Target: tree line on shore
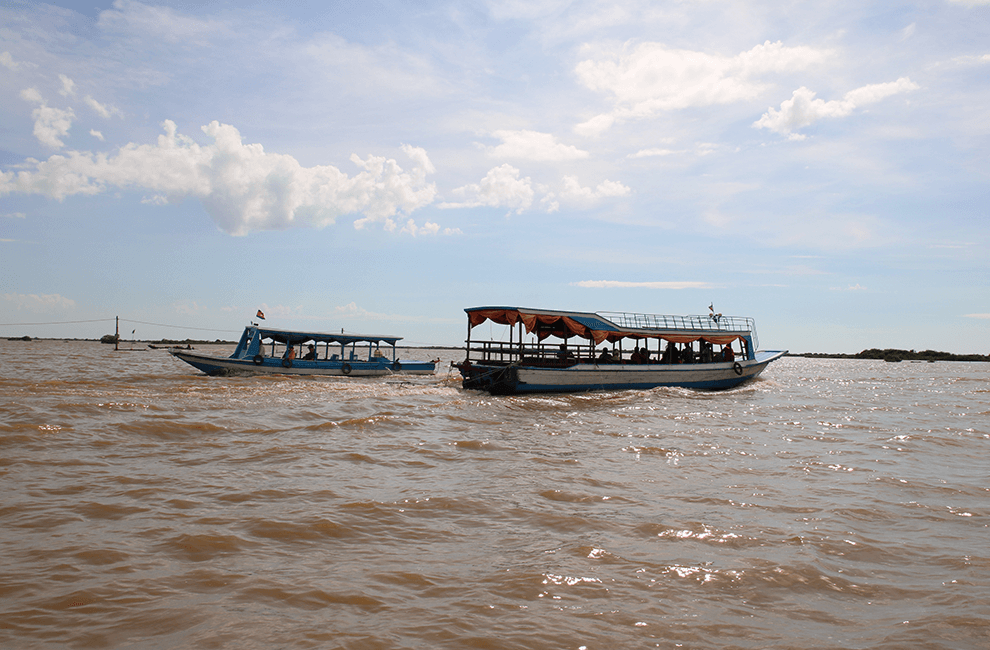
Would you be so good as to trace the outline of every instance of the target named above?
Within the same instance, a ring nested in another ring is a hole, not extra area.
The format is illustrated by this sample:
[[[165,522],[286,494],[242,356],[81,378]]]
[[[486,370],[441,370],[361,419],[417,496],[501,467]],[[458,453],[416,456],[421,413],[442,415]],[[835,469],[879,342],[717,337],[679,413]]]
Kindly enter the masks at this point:
[[[811,358],[854,359],[883,360],[889,362],[912,361],[925,361],[929,362],[942,361],[977,361],[986,362],[990,361],[990,355],[968,354],[962,355],[945,352],[930,350],[919,351],[898,349],[883,349],[871,348],[855,354],[803,353],[792,353],[787,356]]]

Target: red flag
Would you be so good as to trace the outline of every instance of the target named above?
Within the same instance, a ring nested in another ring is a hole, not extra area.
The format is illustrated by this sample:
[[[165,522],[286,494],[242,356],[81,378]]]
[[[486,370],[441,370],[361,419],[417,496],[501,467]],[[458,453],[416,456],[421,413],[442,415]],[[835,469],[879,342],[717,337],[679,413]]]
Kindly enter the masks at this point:
[[[257,312],[256,317],[263,320],[265,319],[265,316],[263,312],[259,309]]]

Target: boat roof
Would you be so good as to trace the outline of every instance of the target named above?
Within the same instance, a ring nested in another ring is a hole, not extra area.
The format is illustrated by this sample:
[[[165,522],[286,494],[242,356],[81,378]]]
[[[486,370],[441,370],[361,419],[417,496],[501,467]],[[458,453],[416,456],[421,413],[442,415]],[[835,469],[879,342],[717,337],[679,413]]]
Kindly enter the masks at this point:
[[[581,312],[498,306],[466,308],[470,329],[488,320],[496,323],[510,326],[521,322],[528,333],[535,334],[541,340],[550,336],[564,339],[574,336],[594,340],[596,344],[605,341],[613,342],[626,338],[660,338],[675,342],[688,342],[703,338],[713,343],[725,345],[754,332],[755,328],[752,318],[723,316],[719,314],[683,316],[616,312]]]
[[[310,341],[319,342],[336,343],[344,345],[363,342],[379,344],[383,342],[393,346],[403,337],[384,335],[373,335],[334,333],[313,332],[262,327],[250,324],[245,331],[253,332],[259,332],[262,338],[272,339],[277,342],[289,345],[297,345]]]

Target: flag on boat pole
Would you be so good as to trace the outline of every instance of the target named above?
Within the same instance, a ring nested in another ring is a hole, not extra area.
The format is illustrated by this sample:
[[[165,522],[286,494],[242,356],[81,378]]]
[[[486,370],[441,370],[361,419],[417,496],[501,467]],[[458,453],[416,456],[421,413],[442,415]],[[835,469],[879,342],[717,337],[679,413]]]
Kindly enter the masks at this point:
[[[257,312],[256,317],[262,320],[266,319],[265,318],[265,316],[263,312],[259,309]]]

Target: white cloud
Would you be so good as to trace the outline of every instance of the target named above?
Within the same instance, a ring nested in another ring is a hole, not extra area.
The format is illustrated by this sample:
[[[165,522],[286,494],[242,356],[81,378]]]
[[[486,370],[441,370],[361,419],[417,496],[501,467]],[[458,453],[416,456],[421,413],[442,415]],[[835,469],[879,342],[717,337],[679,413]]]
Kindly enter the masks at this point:
[[[38,90],[32,87],[22,90],[20,94],[21,98],[26,101],[41,105],[32,111],[32,116],[35,121],[33,133],[42,144],[54,149],[60,149],[64,144],[61,138],[66,137],[75,116],[71,108],[64,110],[47,106],[46,102]]]
[[[84,102],[97,113],[102,117],[106,119],[110,118],[112,115],[123,116],[122,112],[114,106],[104,105],[100,103],[90,96],[88,95],[84,97]]]
[[[679,290],[684,289],[706,289],[714,287],[710,283],[695,281],[686,281],[678,282],[674,281],[660,282],[637,282],[605,280],[597,280],[595,281],[587,280],[573,283],[570,285],[588,288],[638,288],[661,289]]]
[[[3,51],[5,52],[0,53],[0,64],[12,71],[17,71],[20,67],[20,63],[15,61],[8,51]]]
[[[972,314],[968,314],[965,316],[966,318],[985,319],[990,319],[990,313],[974,313]]]
[[[423,226],[418,226],[411,217],[399,232],[410,234],[414,237],[418,235],[434,235],[438,234],[440,230],[440,226],[435,223],[427,221]]]
[[[609,113],[597,116],[577,126],[575,130],[584,135],[595,135],[607,130],[618,119],[648,118],[662,111],[729,103],[754,98],[766,87],[758,79],[764,75],[804,69],[823,61],[828,52],[804,46],[790,47],[768,41],[733,57],[688,50],[670,49],[659,43],[642,43],[630,51],[613,53],[599,59],[582,61],[574,68],[579,79],[588,89],[614,95],[616,108]]]
[[[490,170],[478,184],[471,184],[452,190],[453,195],[465,198],[460,202],[447,202],[440,204],[439,208],[496,207],[507,207],[519,213],[532,205],[535,193],[530,177],[520,178],[520,171],[507,163]]]
[[[607,180],[599,184],[596,188],[582,187],[576,177],[566,175],[563,179],[564,188],[560,193],[560,198],[565,201],[582,205],[591,205],[605,198],[625,196],[631,194],[631,189],[620,182]]]
[[[65,145],[61,138],[67,136],[73,120],[75,116],[71,108],[67,110],[63,110],[42,105],[31,112],[35,121],[33,133],[42,144],[54,149],[58,149]]]
[[[20,96],[23,100],[33,103],[45,104],[43,97],[37,89],[32,87],[33,88],[28,88],[21,91]]]
[[[7,293],[2,295],[3,301],[9,304],[3,309],[7,311],[12,310],[43,313],[68,310],[76,306],[74,301],[57,294],[21,294]]]
[[[89,133],[90,133],[90,135],[100,140],[100,141],[104,141],[105,138],[101,132],[94,129],[91,129]]]
[[[659,148],[653,148],[651,149],[646,149],[638,151],[628,156],[630,158],[637,158],[652,157],[674,155],[686,152],[682,150],[674,150]]]
[[[148,40],[155,42],[179,43],[185,45],[205,45],[218,36],[229,35],[228,23],[211,19],[202,19],[187,15],[183,15],[168,7],[154,6],[131,0],[115,0],[113,8],[101,12],[97,25],[105,33],[139,34],[147,36]]]
[[[502,144],[486,149],[489,156],[502,159],[510,158],[523,159],[535,161],[562,161],[584,159],[589,157],[589,153],[572,146],[557,142],[552,134],[526,130],[501,130],[493,132],[493,136],[502,140]]]
[[[201,128],[215,143],[200,146],[189,137],[177,134],[174,122],[163,122],[165,132],[155,144],[127,144],[114,154],[72,151],[40,162],[32,161],[20,171],[0,172],[0,196],[11,193],[39,194],[59,200],[77,194],[96,195],[111,187],[144,189],[166,197],[172,202],[188,197],[198,198],[222,230],[235,236],[258,230],[278,230],[298,226],[323,227],[333,223],[339,215],[363,213],[364,217],[354,223],[357,228],[374,221],[389,223],[398,212],[410,212],[432,202],[436,194],[435,184],[426,184],[426,175],[435,171],[424,150],[404,145],[403,150],[415,163],[411,171],[405,173],[393,159],[369,156],[365,161],[353,155],[350,160],[363,170],[352,178],[333,166],[302,167],[292,156],[265,152],[261,144],[244,144],[236,127],[213,122]]]
[[[26,218],[26,214],[22,212],[15,212],[13,213],[8,213],[1,215],[5,218],[13,218],[24,219]]]
[[[918,89],[918,85],[905,76],[893,82],[869,85],[850,91],[840,100],[825,101],[820,99],[815,99],[815,92],[803,87],[794,91],[792,98],[783,102],[779,111],[771,107],[753,126],[757,128],[765,128],[783,135],[787,135],[794,139],[803,139],[804,135],[792,133],[821,119],[848,116],[859,107],[877,102],[889,96]]]
[[[75,82],[64,74],[59,74],[58,76],[62,84],[62,88],[58,91],[61,95],[66,97],[75,95]]]

